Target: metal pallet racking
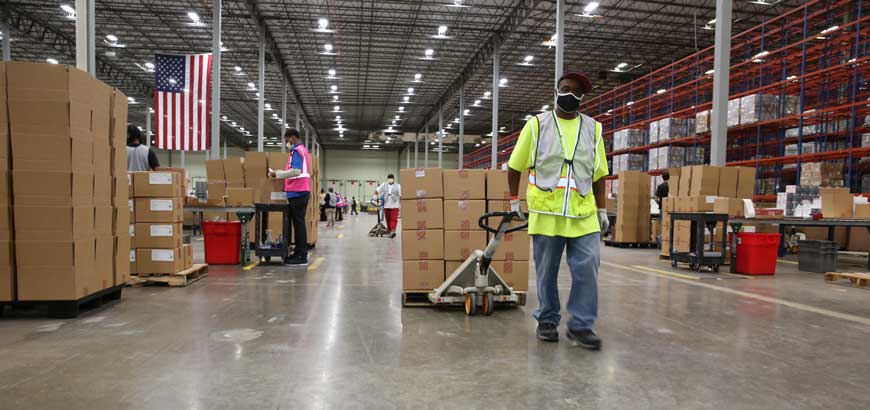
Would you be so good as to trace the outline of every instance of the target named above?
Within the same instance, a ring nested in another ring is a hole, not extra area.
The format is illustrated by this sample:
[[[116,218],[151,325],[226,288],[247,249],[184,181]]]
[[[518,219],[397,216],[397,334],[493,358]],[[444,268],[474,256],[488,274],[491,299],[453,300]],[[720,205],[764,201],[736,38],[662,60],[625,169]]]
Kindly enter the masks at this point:
[[[786,185],[799,182],[803,163],[843,160],[843,185],[860,192],[862,174],[870,175],[870,164],[860,159],[870,157],[870,137],[862,141],[862,133],[870,133],[870,125],[864,120],[870,113],[870,83],[866,77],[870,68],[870,12],[864,8],[864,0],[812,0],[799,7],[734,36],[732,42],[729,98],[733,100],[746,96],[763,95],[773,101],[774,106],[752,112],[757,120],[729,127],[727,165],[755,166],[759,169],[756,193],[761,199],[770,199]],[[667,118],[694,119],[701,113],[711,109],[714,47],[710,46],[673,63],[653,71],[624,85],[584,101],[580,109],[605,125],[605,139],[612,141],[615,132],[630,129],[650,130],[650,124]],[[653,148],[675,146],[709,148],[710,131],[697,132],[693,129],[685,135],[663,141],[654,141],[609,152],[608,157],[632,153],[646,154]],[[485,147],[466,155],[465,162],[468,167],[487,167],[490,162],[491,147]],[[517,135],[513,134],[499,142],[499,163],[506,161]],[[804,152],[805,143],[816,143],[812,152]],[[788,145],[796,144],[797,152],[786,152]],[[662,169],[643,169],[653,175],[659,174]]]

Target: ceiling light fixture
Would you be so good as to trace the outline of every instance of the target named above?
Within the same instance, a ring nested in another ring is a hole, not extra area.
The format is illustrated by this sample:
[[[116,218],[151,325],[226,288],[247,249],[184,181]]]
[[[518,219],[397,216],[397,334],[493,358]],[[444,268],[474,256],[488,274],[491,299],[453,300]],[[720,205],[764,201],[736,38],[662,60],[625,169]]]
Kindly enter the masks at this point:
[[[404,112],[404,108],[406,107],[403,106],[401,106],[397,109],[401,112]]]
[[[551,48],[556,46],[556,42],[558,37],[557,34],[553,34],[550,38],[549,40],[546,40],[541,43],[544,46]]]
[[[834,26],[833,26],[821,31],[820,33],[821,35],[825,35],[837,30],[841,27],[838,26],[836,25]]]
[[[61,5],[60,6],[60,7],[63,11],[67,13],[66,18],[69,19],[75,19],[76,17],[76,12],[75,10],[72,6],[65,4]]]
[[[410,98],[409,96],[405,96],[403,100],[404,100],[405,103],[409,102]]]
[[[418,73],[414,75],[414,82],[421,82],[422,76],[422,74]]]
[[[534,56],[530,55],[526,55],[528,56],[524,57],[522,65],[531,65],[531,63],[534,59]]]
[[[473,104],[473,106],[480,106],[481,102],[481,100],[475,100]]]
[[[425,56],[424,59],[433,59],[434,54],[434,50],[432,49],[426,49],[424,53]]]
[[[468,6],[463,4],[463,0],[453,0],[453,3],[451,4],[446,4],[447,7],[461,8],[470,7]]]
[[[234,69],[237,73],[240,72],[242,72],[242,68],[239,66],[235,66]]]
[[[200,26],[204,25],[199,15],[195,12],[191,12],[193,11],[187,13],[188,18],[193,22],[189,23],[191,25],[196,26]]]
[[[442,25],[438,27],[437,32],[439,37],[445,37],[447,33],[448,29],[449,28],[445,25]]]
[[[340,112],[340,106],[337,105],[332,108],[334,108],[334,112]]]
[[[338,95],[334,95],[333,97],[333,101],[338,101],[339,97]]]
[[[490,98],[492,93],[490,91],[486,91],[485,93],[484,91],[483,97],[484,99],[488,99]]]
[[[501,78],[499,81],[499,87],[506,87],[508,83],[508,79],[506,78]]]
[[[410,95],[414,95],[414,93],[415,89],[413,87],[409,87],[407,90],[407,94]]]
[[[330,69],[329,71],[328,69],[328,74],[330,77],[334,77],[336,74],[336,70],[332,69]]]
[[[57,60],[53,58],[47,58],[46,61],[47,62],[50,64],[59,64],[58,60]]]
[[[658,91],[657,89],[657,94],[662,94],[666,92],[668,90],[664,89],[659,89]]]
[[[338,89],[337,85],[332,85],[330,88],[332,92],[336,92]]]
[[[328,27],[329,23],[328,19],[324,18],[320,18],[319,20],[318,18],[318,26],[321,31],[326,30]]]

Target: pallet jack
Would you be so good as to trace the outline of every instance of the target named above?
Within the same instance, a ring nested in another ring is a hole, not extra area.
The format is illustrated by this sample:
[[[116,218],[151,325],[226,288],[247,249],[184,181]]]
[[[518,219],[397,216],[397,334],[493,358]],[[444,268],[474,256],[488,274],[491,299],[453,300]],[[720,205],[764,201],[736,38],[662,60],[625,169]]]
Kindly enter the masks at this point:
[[[388,236],[390,233],[386,226],[382,222],[381,215],[382,211],[383,201],[379,199],[371,199],[371,204],[379,208],[377,213],[378,217],[378,221],[376,225],[369,231],[368,236],[373,237],[379,237]]]
[[[481,216],[478,223],[481,228],[494,235],[484,250],[476,250],[446,279],[444,283],[428,295],[430,302],[437,305],[442,304],[464,303],[466,315],[471,316],[476,314],[479,310],[485,315],[492,315],[496,302],[503,303],[520,303],[520,297],[490,265],[493,255],[503,239],[505,234],[525,229],[528,223],[510,227],[511,222],[514,218],[514,212],[490,212]],[[501,217],[498,228],[493,228],[488,225],[488,218]]]

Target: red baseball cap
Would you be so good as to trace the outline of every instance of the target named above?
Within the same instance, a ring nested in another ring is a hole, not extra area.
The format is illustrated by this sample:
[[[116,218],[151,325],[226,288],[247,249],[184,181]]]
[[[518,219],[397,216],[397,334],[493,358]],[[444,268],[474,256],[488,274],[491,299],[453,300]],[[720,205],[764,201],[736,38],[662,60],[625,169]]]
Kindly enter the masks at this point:
[[[558,80],[557,84],[566,79],[571,79],[575,80],[579,82],[581,86],[581,91],[585,94],[591,91],[592,87],[591,82],[586,74],[581,72],[566,72]]]

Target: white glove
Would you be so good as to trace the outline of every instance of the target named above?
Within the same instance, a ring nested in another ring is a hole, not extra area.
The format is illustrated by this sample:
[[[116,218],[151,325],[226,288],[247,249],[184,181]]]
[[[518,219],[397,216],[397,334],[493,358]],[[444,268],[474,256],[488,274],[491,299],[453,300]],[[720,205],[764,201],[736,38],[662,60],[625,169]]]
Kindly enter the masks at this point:
[[[526,217],[524,213],[521,208],[521,201],[518,199],[513,199],[510,201],[511,211],[517,220],[522,221],[526,220]]]
[[[597,215],[599,220],[600,230],[601,234],[605,234],[610,226],[609,220],[607,214],[607,210],[602,208],[597,208]]]

